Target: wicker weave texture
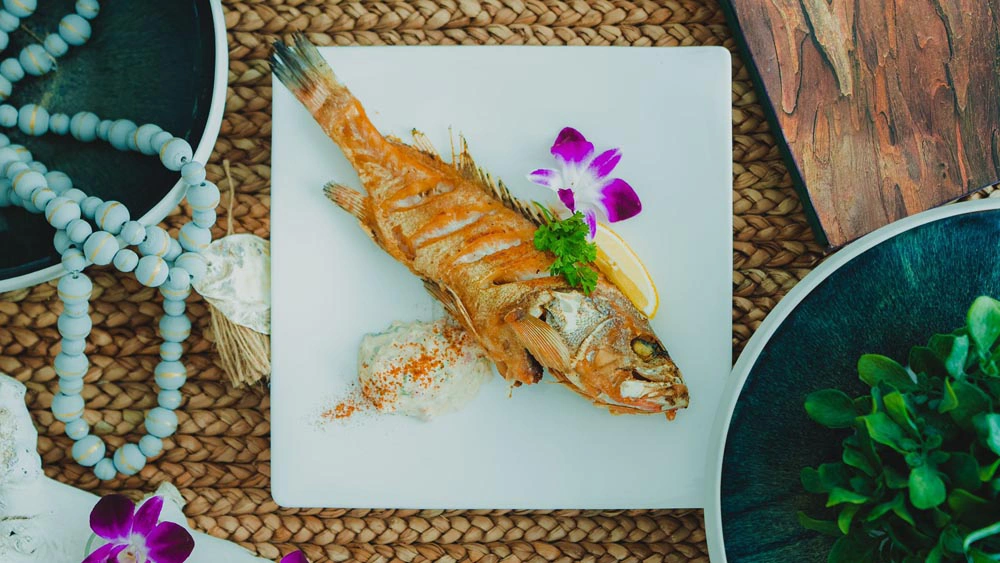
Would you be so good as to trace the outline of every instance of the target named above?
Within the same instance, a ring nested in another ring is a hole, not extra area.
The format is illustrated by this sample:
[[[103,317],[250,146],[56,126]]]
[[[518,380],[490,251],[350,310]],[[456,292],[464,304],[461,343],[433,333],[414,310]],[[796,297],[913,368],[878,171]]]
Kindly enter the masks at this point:
[[[212,351],[205,304],[194,300],[189,307],[195,326],[187,357],[192,378],[185,387],[178,434],[167,440],[166,451],[137,476],[102,484],[68,457],[69,440],[48,410],[58,382],[51,364],[58,350],[56,322],[60,309],[52,283],[0,296],[0,370],[27,384],[29,406],[41,434],[39,446],[47,474],[64,482],[101,493],[120,491],[137,496],[166,480],[178,485],[188,502],[187,515],[196,528],[239,543],[270,560],[301,547],[312,561],[501,562],[583,561],[592,562],[708,562],[701,512],[677,511],[588,512],[584,511],[515,512],[511,511],[281,510],[269,496],[269,400],[265,389],[231,390]],[[719,6],[714,0],[613,1],[431,0],[373,2],[322,0],[225,0],[230,62],[226,115],[208,170],[209,178],[224,187],[222,162],[229,160],[236,193],[234,230],[269,235],[271,76],[266,62],[271,42],[302,30],[318,45],[486,44],[683,46],[722,45],[733,51],[734,214],[733,297],[733,347],[737,353],[776,302],[822,259],[745,69]],[[114,448],[139,436],[144,410],[154,406],[155,391],[151,375],[157,359],[156,319],[161,312],[158,293],[107,269],[95,271],[94,332],[87,349],[93,362],[83,394],[88,406],[85,416]],[[175,232],[188,210],[177,210],[165,223]],[[223,220],[214,234],[221,237],[227,227]],[[229,204],[225,189],[221,209]]]

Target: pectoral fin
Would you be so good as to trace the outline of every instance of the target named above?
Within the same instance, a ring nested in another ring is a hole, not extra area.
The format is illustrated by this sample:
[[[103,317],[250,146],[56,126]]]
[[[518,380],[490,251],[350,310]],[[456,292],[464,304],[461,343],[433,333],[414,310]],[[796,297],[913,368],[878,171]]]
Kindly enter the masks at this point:
[[[324,191],[328,198],[341,208],[356,217],[364,231],[378,244],[384,247],[373,230],[374,221],[372,215],[371,200],[367,195],[343,185],[331,182],[324,187]]]
[[[508,314],[504,319],[514,332],[520,342],[543,366],[554,369],[561,370],[569,368],[570,352],[566,343],[558,331],[540,319],[520,311],[515,311]]]

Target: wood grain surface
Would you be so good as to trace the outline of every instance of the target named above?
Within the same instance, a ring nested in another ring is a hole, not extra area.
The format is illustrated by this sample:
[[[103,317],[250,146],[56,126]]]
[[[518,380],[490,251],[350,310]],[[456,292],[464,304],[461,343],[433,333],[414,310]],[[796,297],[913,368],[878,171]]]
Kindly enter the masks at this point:
[[[754,62],[759,84],[784,138],[796,181],[810,202],[821,235],[834,248],[897,219],[934,207],[996,182],[1000,172],[1000,0],[729,0],[732,17]]]

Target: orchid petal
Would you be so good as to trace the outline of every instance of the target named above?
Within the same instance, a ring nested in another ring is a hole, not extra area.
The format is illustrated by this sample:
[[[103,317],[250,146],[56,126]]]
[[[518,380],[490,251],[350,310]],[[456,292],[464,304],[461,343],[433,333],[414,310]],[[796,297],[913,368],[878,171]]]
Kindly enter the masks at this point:
[[[183,563],[189,556],[194,548],[194,540],[190,533],[183,527],[173,522],[160,522],[149,534],[146,538],[146,546],[150,560],[154,563]]]
[[[596,213],[592,210],[589,209],[584,212],[584,218],[589,227],[590,237],[591,241],[596,235],[597,223]]]
[[[126,545],[116,545],[111,551],[108,556],[107,561],[109,563],[118,563],[118,557],[121,552],[126,550],[130,546]]]
[[[624,180],[615,178],[608,183],[600,190],[600,202],[605,209],[608,221],[613,223],[633,217],[641,211],[642,206],[638,196],[632,187]]]
[[[567,127],[561,131],[551,149],[551,153],[558,159],[566,164],[581,164],[585,162],[590,158],[594,151],[594,145],[575,129]]]
[[[555,190],[560,182],[561,176],[557,171],[549,169],[538,169],[531,172],[528,176],[529,180],[534,183]]]
[[[140,506],[136,512],[132,527],[132,533],[138,535],[147,536],[157,524],[163,505],[163,498],[158,496],[153,496]]]
[[[573,191],[569,189],[559,189],[557,193],[560,200],[571,212],[575,211],[575,197]]]
[[[597,180],[602,181],[612,172],[622,158],[621,149],[615,148],[603,152],[594,158],[588,166],[588,170]]]
[[[280,563],[309,563],[303,552],[301,550],[290,553],[281,559]]]
[[[116,547],[115,544],[105,544],[97,549],[86,557],[81,563],[106,563],[109,555],[114,547]]]
[[[564,127],[557,136],[553,146],[553,148],[558,145],[568,142],[587,142],[586,138],[577,129],[570,127]]]
[[[127,541],[133,525],[134,503],[123,495],[112,494],[104,497],[95,505],[90,516],[90,525],[95,534],[104,539],[113,542],[122,542]]]

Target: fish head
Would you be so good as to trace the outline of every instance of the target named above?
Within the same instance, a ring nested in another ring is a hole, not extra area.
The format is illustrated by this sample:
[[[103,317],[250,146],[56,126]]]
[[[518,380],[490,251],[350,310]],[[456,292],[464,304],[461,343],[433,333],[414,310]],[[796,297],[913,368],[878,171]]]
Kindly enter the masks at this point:
[[[539,293],[523,308],[509,319],[520,340],[531,355],[565,385],[596,403],[607,407],[614,412],[637,412],[654,413],[670,411],[687,406],[688,392],[676,365],[646,319],[619,290],[601,284],[592,294],[586,295],[578,291],[547,290]]]

